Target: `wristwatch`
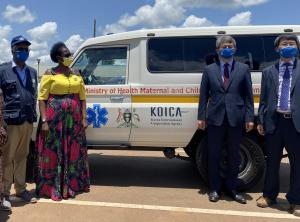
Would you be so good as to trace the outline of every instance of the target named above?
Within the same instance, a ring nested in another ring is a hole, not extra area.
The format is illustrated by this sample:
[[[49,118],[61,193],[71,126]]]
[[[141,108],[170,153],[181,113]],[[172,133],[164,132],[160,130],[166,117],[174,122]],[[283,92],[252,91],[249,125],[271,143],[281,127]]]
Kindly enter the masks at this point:
[[[48,121],[46,119],[42,119],[42,123],[46,123]]]

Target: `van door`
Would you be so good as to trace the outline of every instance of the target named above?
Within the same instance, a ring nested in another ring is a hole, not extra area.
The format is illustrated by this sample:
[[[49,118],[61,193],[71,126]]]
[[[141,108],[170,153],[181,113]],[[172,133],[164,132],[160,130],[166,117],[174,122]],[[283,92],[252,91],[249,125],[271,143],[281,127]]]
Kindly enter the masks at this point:
[[[215,46],[216,38],[212,36],[204,37],[156,37],[148,39],[142,46],[145,51],[145,59],[141,60],[141,79],[139,85],[131,85],[132,88],[136,87],[140,89],[138,94],[133,94],[132,98],[132,102],[133,111],[139,115],[139,122],[140,128],[132,128],[131,133],[130,142],[137,146],[144,144],[150,146],[173,147],[186,146],[197,129],[197,114],[199,98],[199,89],[202,71],[206,65],[216,61]]]
[[[128,55],[129,53],[128,46],[114,46],[112,47],[90,47],[83,50],[77,57],[72,68],[80,70],[86,86],[87,98],[87,119],[89,126],[86,133],[87,139],[89,145],[97,144],[110,145],[128,144],[131,125],[130,111],[131,107],[131,101],[130,88],[127,81],[128,79]]]

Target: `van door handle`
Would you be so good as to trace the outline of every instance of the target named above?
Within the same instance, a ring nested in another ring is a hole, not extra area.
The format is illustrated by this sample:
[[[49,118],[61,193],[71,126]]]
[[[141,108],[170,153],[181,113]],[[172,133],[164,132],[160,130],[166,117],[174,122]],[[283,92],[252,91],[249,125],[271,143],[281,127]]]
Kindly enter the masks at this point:
[[[110,100],[116,101],[117,100],[124,100],[124,96],[123,96],[117,95],[119,96],[110,96]]]

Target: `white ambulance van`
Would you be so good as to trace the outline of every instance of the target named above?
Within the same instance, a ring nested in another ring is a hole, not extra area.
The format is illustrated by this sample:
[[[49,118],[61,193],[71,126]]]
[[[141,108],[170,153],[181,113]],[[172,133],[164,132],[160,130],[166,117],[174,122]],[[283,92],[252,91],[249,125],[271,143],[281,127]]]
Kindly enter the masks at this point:
[[[300,26],[290,25],[281,26],[264,26],[183,28],[144,30],[108,35],[89,39],[84,42],[74,55],[74,60],[72,68],[80,70],[86,84],[87,100],[87,115],[89,127],[86,132],[89,147],[112,147],[116,149],[121,148],[164,150],[167,157],[175,157],[175,148],[183,147],[188,156],[195,162],[200,174],[205,181],[207,177],[207,167],[206,132],[197,129],[197,113],[200,81],[203,69],[206,65],[213,63],[218,58],[215,52],[216,37],[224,34],[233,36],[237,42],[236,60],[249,65],[252,75],[254,97],[256,112],[258,107],[260,90],[261,70],[278,60],[278,55],[274,50],[274,40],[278,34],[291,33],[300,35]],[[247,189],[254,185],[262,176],[265,167],[264,138],[259,136],[255,129],[251,133],[245,134],[241,144],[241,161],[239,177],[241,189]],[[226,171],[226,151],[221,164]]]

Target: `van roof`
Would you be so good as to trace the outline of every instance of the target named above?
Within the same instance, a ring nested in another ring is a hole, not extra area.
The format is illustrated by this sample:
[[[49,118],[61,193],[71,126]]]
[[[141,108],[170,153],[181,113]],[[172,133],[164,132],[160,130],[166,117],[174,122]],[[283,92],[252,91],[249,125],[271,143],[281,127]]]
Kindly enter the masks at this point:
[[[226,34],[230,35],[259,34],[276,34],[283,33],[287,32],[300,33],[300,25],[265,25],[263,26],[228,26],[206,27],[182,28],[176,28],[154,29],[143,29],[139,30],[106,35],[88,39],[82,44],[80,48],[83,48],[87,46],[94,45],[123,40],[143,38],[156,37],[184,36],[196,36],[217,35]]]

